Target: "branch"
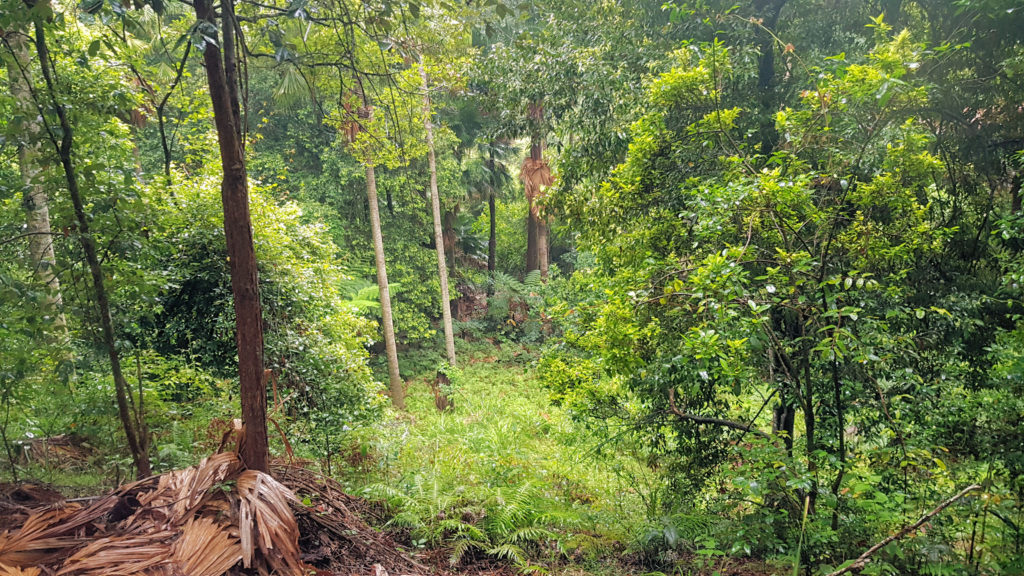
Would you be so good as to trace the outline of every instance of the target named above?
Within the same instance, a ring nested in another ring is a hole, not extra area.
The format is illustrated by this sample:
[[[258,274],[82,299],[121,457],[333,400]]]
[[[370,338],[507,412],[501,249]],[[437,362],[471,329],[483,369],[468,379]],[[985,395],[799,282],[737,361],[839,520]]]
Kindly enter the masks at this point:
[[[710,417],[704,417],[688,413],[681,410],[676,406],[674,388],[669,388],[669,401],[670,411],[681,419],[688,420],[702,424],[710,424],[752,433],[766,439],[771,440],[771,436],[756,428],[752,424],[748,425],[735,421]]]
[[[849,565],[828,575],[829,576],[839,576],[845,573],[863,569],[870,560],[872,555],[890,543],[900,539],[915,531],[932,518],[949,506],[969,493],[981,489],[980,485],[974,484],[964,489],[952,497],[943,502],[922,517],[912,525],[905,527],[895,534],[888,537],[870,548]]]
[[[64,236],[63,232],[48,232],[36,231],[34,232],[28,232],[4,239],[0,239],[0,246],[12,243],[24,238],[28,237],[41,235],[52,236]]]

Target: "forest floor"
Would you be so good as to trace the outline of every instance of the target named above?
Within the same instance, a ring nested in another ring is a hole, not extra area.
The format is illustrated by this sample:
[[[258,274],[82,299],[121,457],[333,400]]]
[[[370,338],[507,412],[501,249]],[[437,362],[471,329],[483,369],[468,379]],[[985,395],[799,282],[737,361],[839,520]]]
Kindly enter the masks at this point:
[[[494,574],[545,573],[570,575],[669,574],[766,576],[788,572],[780,565],[697,553],[682,546],[671,552],[652,553],[646,509],[653,502],[654,475],[635,454],[608,449],[582,423],[554,402],[535,377],[535,354],[523,346],[487,346],[463,350],[461,369],[450,371],[452,407],[442,413],[436,409],[431,370],[409,380],[407,413],[391,414],[375,423],[353,429],[330,458],[283,462],[274,469],[275,476],[296,495],[302,506],[293,506],[298,523],[302,560],[320,574]],[[123,499],[124,493],[87,485],[100,475],[81,474],[75,486],[57,487],[33,482],[0,485],[0,532],[22,524],[34,508],[59,506],[65,495],[90,503],[100,491]],[[96,539],[117,534],[124,519],[117,514],[92,522]]]

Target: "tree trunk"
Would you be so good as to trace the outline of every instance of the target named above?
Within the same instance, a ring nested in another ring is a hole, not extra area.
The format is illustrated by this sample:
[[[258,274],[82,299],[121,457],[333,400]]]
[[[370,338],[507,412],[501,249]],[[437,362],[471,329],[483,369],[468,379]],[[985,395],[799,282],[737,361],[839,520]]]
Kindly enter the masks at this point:
[[[1014,176],[1011,188],[1011,213],[1015,214],[1022,211],[1022,180],[1024,180],[1024,175],[1018,173]]]
[[[223,173],[221,189],[225,233],[236,319],[236,340],[238,349],[241,409],[245,433],[240,455],[247,468],[267,472],[269,456],[266,422],[266,388],[263,379],[263,332],[258,283],[258,274],[250,215],[246,170],[237,92],[236,71],[233,36],[233,5],[226,1],[222,5],[222,43],[225,55],[222,60],[220,47],[211,43],[206,44],[203,54],[218,137]],[[216,24],[212,0],[195,0],[195,12],[198,20]]]
[[[754,9],[757,17],[761,19],[763,29],[759,30],[758,82],[759,102],[759,133],[761,154],[767,157],[773,152],[778,140],[774,117],[779,100],[775,78],[775,41],[774,32],[782,9],[788,0],[755,0]]]
[[[497,180],[495,173],[494,143],[492,141],[488,154],[488,164],[490,184],[490,189],[488,195],[489,229],[488,248],[488,259],[487,266],[488,272],[493,274],[496,268],[496,196]],[[488,294],[490,295],[493,290],[493,282],[489,285]]]
[[[18,157],[20,173],[24,187],[23,204],[26,214],[26,224],[31,262],[35,277],[46,290],[46,294],[43,305],[44,313],[51,318],[58,333],[67,334],[66,321],[62,310],[62,299],[59,280],[55,273],[55,257],[48,208],[48,200],[43,181],[43,130],[38,121],[39,113],[34,108],[29,71],[30,55],[26,36],[21,33],[10,34],[8,42],[11,52],[7,67],[10,88],[18,113],[24,119],[19,131],[23,138],[18,147]]]
[[[404,385],[399,370],[391,302],[386,267],[378,204],[375,173],[375,169],[373,163],[367,163],[365,167],[367,190],[368,205],[375,259],[376,271],[382,315],[382,328],[384,336],[389,377],[389,389],[393,405],[400,410],[406,410]]]
[[[548,264],[547,248],[548,238],[546,221],[542,216],[537,201],[544,193],[546,187],[552,184],[553,180],[550,170],[543,157],[543,143],[540,133],[543,116],[543,106],[537,102],[530,106],[529,113],[533,126],[530,155],[523,163],[520,174],[528,204],[526,273],[541,269],[542,276],[546,276]]]
[[[549,270],[549,229],[546,216],[541,216],[537,222],[537,241],[538,263],[538,269],[540,270],[541,278],[547,278]]]
[[[538,219],[535,211],[535,207],[532,200],[528,200],[527,231],[526,270],[527,274],[528,273],[539,269],[538,238]]]
[[[487,266],[488,272],[493,273],[496,268],[496,200],[493,190],[488,197],[489,225],[488,252],[488,257]]]
[[[430,193],[441,295],[442,318],[447,358],[449,365],[453,367],[457,366],[454,338],[445,249],[443,236],[441,212],[437,181],[435,149],[431,119],[432,114],[429,93],[429,85],[427,75],[421,59],[420,71],[423,90],[424,122],[428,147],[428,162],[430,174]]]
[[[93,283],[104,345],[108,354],[115,387],[115,396],[119,416],[138,477],[143,478],[151,475],[148,457],[148,437],[139,434],[143,416],[131,403],[127,381],[124,376],[116,343],[116,334],[105,285],[104,276],[78,184],[76,169],[73,159],[73,130],[64,105],[57,97],[50,56],[46,42],[44,23],[37,18],[35,22],[35,45],[42,74],[46,83],[50,104],[58,117],[60,132],[59,139],[48,127],[48,135],[55,148],[62,167],[78,226],[78,237],[83,250]],[[41,118],[42,109],[37,112]]]
[[[804,419],[805,453],[807,460],[807,468],[813,477],[816,477],[817,465],[815,453],[816,449],[814,398],[814,390],[809,356],[812,352],[808,349],[803,352],[802,366],[803,370],[804,397],[802,398]],[[815,514],[817,493],[817,480],[812,478],[811,487],[807,494],[808,500],[808,514],[812,516]]]
[[[536,204],[536,195],[527,192],[528,210],[526,273],[540,269],[541,259],[541,224],[539,212],[539,208]],[[539,137],[534,135],[531,139],[531,148],[530,159],[536,162],[543,162],[543,154]],[[524,181],[525,186],[531,185]]]

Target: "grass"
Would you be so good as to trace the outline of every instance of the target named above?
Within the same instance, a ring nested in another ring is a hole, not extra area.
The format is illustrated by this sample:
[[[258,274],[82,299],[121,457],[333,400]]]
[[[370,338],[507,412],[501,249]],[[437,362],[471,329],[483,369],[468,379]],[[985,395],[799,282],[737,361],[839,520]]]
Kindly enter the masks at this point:
[[[452,567],[474,558],[506,559],[526,572],[575,562],[597,562],[600,556],[621,549],[635,529],[630,519],[639,518],[640,500],[616,471],[637,464],[607,461],[625,456],[596,456],[594,437],[582,432],[563,410],[551,404],[547,392],[534,377],[528,350],[503,351],[499,361],[492,350],[464,356],[462,368],[451,372],[454,407],[442,413],[436,409],[427,374],[413,380],[409,388],[408,413],[394,413],[377,424],[352,431],[349,437],[347,472],[340,474],[352,492],[385,502],[392,514],[388,527],[402,534],[412,545],[445,549]]]

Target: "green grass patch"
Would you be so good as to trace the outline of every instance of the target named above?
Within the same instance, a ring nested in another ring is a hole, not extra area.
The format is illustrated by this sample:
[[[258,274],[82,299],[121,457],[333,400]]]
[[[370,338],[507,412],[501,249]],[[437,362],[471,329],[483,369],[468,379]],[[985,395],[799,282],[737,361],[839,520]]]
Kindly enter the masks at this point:
[[[433,373],[412,380],[408,394],[409,413],[396,413],[377,424],[352,431],[345,451],[347,470],[341,475],[352,491],[385,502],[392,515],[386,526],[407,538],[411,545],[445,549],[451,565],[486,556],[508,560],[526,572],[571,562],[596,561],[611,551],[620,550],[634,529],[630,519],[638,517],[639,499],[616,471],[637,464],[633,462],[608,462],[622,455],[598,455],[595,438],[585,433],[562,409],[550,403],[549,394],[534,377],[528,350],[502,351],[501,355],[514,360],[501,362],[492,350],[463,358],[462,368],[450,371],[453,408],[443,412],[437,411],[429,384]]]

